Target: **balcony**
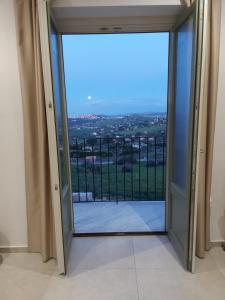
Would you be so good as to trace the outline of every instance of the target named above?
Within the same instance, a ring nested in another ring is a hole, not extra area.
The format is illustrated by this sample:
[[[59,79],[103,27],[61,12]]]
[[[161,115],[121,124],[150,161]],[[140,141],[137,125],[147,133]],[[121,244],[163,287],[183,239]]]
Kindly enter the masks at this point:
[[[80,233],[117,232],[126,232],[147,231],[156,232],[165,230],[165,173],[166,151],[166,142],[164,136],[151,137],[143,136],[136,137],[115,137],[82,139],[78,138],[73,139],[74,143],[70,146],[71,166],[73,197],[75,217],[75,232]]]

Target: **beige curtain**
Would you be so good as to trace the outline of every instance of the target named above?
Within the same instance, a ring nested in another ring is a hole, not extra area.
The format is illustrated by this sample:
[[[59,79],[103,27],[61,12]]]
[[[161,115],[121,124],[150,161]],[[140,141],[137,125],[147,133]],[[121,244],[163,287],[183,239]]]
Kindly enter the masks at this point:
[[[43,82],[40,47],[39,30],[37,6],[37,0],[15,0],[15,9],[18,43],[18,48],[23,105],[24,125],[25,164],[26,189],[27,205],[28,239],[29,252],[41,252],[44,262],[55,255],[55,246],[53,222],[53,216],[51,200],[50,177],[50,170],[48,144],[46,116],[45,111],[45,104]]]
[[[211,192],[212,170],[213,151],[215,126],[216,110],[217,100],[218,78],[219,60],[220,38],[221,14],[221,0],[208,0],[207,24],[206,61],[204,79],[203,104],[203,112],[201,120],[201,135],[200,142],[201,146],[200,161],[200,173],[198,185],[199,189],[198,194],[198,205],[197,228],[196,253],[198,257],[204,258],[206,250],[209,250],[210,242],[210,198]],[[184,0],[185,4],[189,6],[194,1],[188,0]]]
[[[189,6],[196,0],[181,0],[181,4],[183,4],[187,6]]]

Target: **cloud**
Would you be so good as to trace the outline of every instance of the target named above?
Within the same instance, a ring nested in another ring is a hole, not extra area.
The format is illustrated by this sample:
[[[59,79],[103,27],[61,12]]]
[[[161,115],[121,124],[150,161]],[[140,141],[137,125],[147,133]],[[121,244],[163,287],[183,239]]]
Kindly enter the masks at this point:
[[[146,107],[153,106],[164,106],[166,101],[166,97],[165,99],[159,98],[152,98],[146,97],[140,98],[142,97],[138,98],[126,98],[105,100],[101,99],[93,99],[90,101],[86,101],[85,104],[88,105],[98,105],[103,107],[122,106],[126,105],[137,106],[141,105],[142,106],[148,106]]]

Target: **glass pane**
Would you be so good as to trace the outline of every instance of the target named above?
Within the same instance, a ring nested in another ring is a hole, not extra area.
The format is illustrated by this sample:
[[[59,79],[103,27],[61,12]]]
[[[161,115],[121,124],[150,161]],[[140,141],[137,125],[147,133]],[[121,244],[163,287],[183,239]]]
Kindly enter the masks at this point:
[[[174,142],[174,149],[173,153],[174,157],[173,172],[173,181],[178,185],[181,190],[185,190],[186,185],[188,157],[188,149],[190,126],[191,103],[192,77],[193,55],[194,29],[193,31],[194,23],[194,17],[192,16],[180,27],[177,34],[176,65],[176,75],[175,98]]]
[[[64,186],[68,183],[66,170],[65,149],[66,149],[64,145],[65,138],[64,137],[65,131],[64,133],[63,118],[63,113],[61,103],[61,93],[59,69],[58,54],[57,41],[57,37],[53,29],[51,35],[52,69],[53,82],[54,96],[55,105],[56,121],[57,141],[58,145],[60,170],[60,176],[61,188],[63,189]]]

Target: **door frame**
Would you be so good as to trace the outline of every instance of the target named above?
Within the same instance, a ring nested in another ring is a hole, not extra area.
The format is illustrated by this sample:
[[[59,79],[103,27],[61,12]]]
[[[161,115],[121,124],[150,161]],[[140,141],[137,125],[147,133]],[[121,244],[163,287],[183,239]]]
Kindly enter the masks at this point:
[[[126,29],[119,32],[115,31],[116,32],[102,32],[100,29],[93,32],[90,31],[89,27],[85,28],[85,30],[81,32],[69,33],[61,32],[60,35],[73,35],[92,35],[97,34],[101,35],[126,34],[159,33],[168,33],[169,37],[168,50],[168,68],[167,66],[168,78],[166,104],[167,109],[166,113],[167,117],[167,125],[166,136],[168,133],[168,129],[169,121],[168,123],[169,111],[169,78],[171,54],[172,52],[170,47],[171,39],[171,30],[163,30],[159,27],[157,30],[153,30],[150,25],[145,27],[144,31],[135,30],[130,23],[131,30]],[[168,208],[167,185],[167,181],[168,175],[167,177],[168,160],[166,155],[165,174],[165,212],[164,216],[165,220],[165,230],[159,231],[146,231],[132,232],[108,232],[86,233],[76,233],[75,229],[73,235],[75,237],[84,237],[105,236],[125,236],[138,235],[142,236],[145,235],[154,236],[152,235],[166,236],[168,232]],[[73,208],[73,214],[75,215],[76,208]],[[167,150],[167,139],[165,139],[166,147]],[[65,77],[65,74],[62,75]],[[63,59],[63,55],[61,58]],[[74,227],[75,228],[75,224]]]
[[[57,260],[59,273],[64,273],[65,268],[62,256],[64,252],[63,248],[62,225],[62,219],[60,199],[58,165],[56,133],[55,118],[53,102],[52,82],[51,73],[51,66],[48,33],[47,8],[48,0],[38,0],[38,4],[40,31],[42,50],[43,71],[44,75],[45,100],[48,130],[50,156],[51,178],[52,201],[53,205],[56,238]],[[173,80],[172,67],[174,63],[173,51],[174,49],[173,33],[169,30],[169,61],[168,84],[168,97],[167,114],[168,118],[167,125],[167,149],[166,182],[166,228],[168,231],[169,225],[170,205],[169,201],[168,186],[171,171],[170,160],[171,147],[170,142],[171,138],[171,129],[170,120],[171,116],[170,112],[173,107],[172,98],[173,100],[173,89],[170,88]],[[200,84],[199,96],[197,99],[199,104],[196,105],[195,120],[195,126],[196,138],[194,142],[192,168],[195,166],[195,170],[192,182],[192,197],[196,198],[198,191],[198,184],[200,147],[199,139],[201,132],[202,99],[203,93],[203,76],[198,75],[197,79]],[[198,33],[202,35],[202,47],[203,51],[198,51],[198,71],[200,75],[204,73],[205,48],[204,46],[206,42],[206,19],[208,0],[201,0],[205,2],[204,11],[204,20],[201,20],[204,30]],[[194,271],[195,262],[194,259],[195,255],[197,212],[197,200],[192,205],[191,209],[193,233],[190,243],[190,249],[193,259],[189,270]],[[156,30],[148,29],[148,25],[143,31],[139,31],[140,29],[136,32],[160,32],[160,30]],[[132,26],[132,32],[135,32],[135,27]],[[62,60],[60,63],[61,67],[64,66]],[[202,63],[199,65],[200,59]],[[56,27],[57,28],[56,22],[54,22]],[[64,94],[65,92],[65,85],[64,87]],[[71,207],[73,205],[71,201]]]

